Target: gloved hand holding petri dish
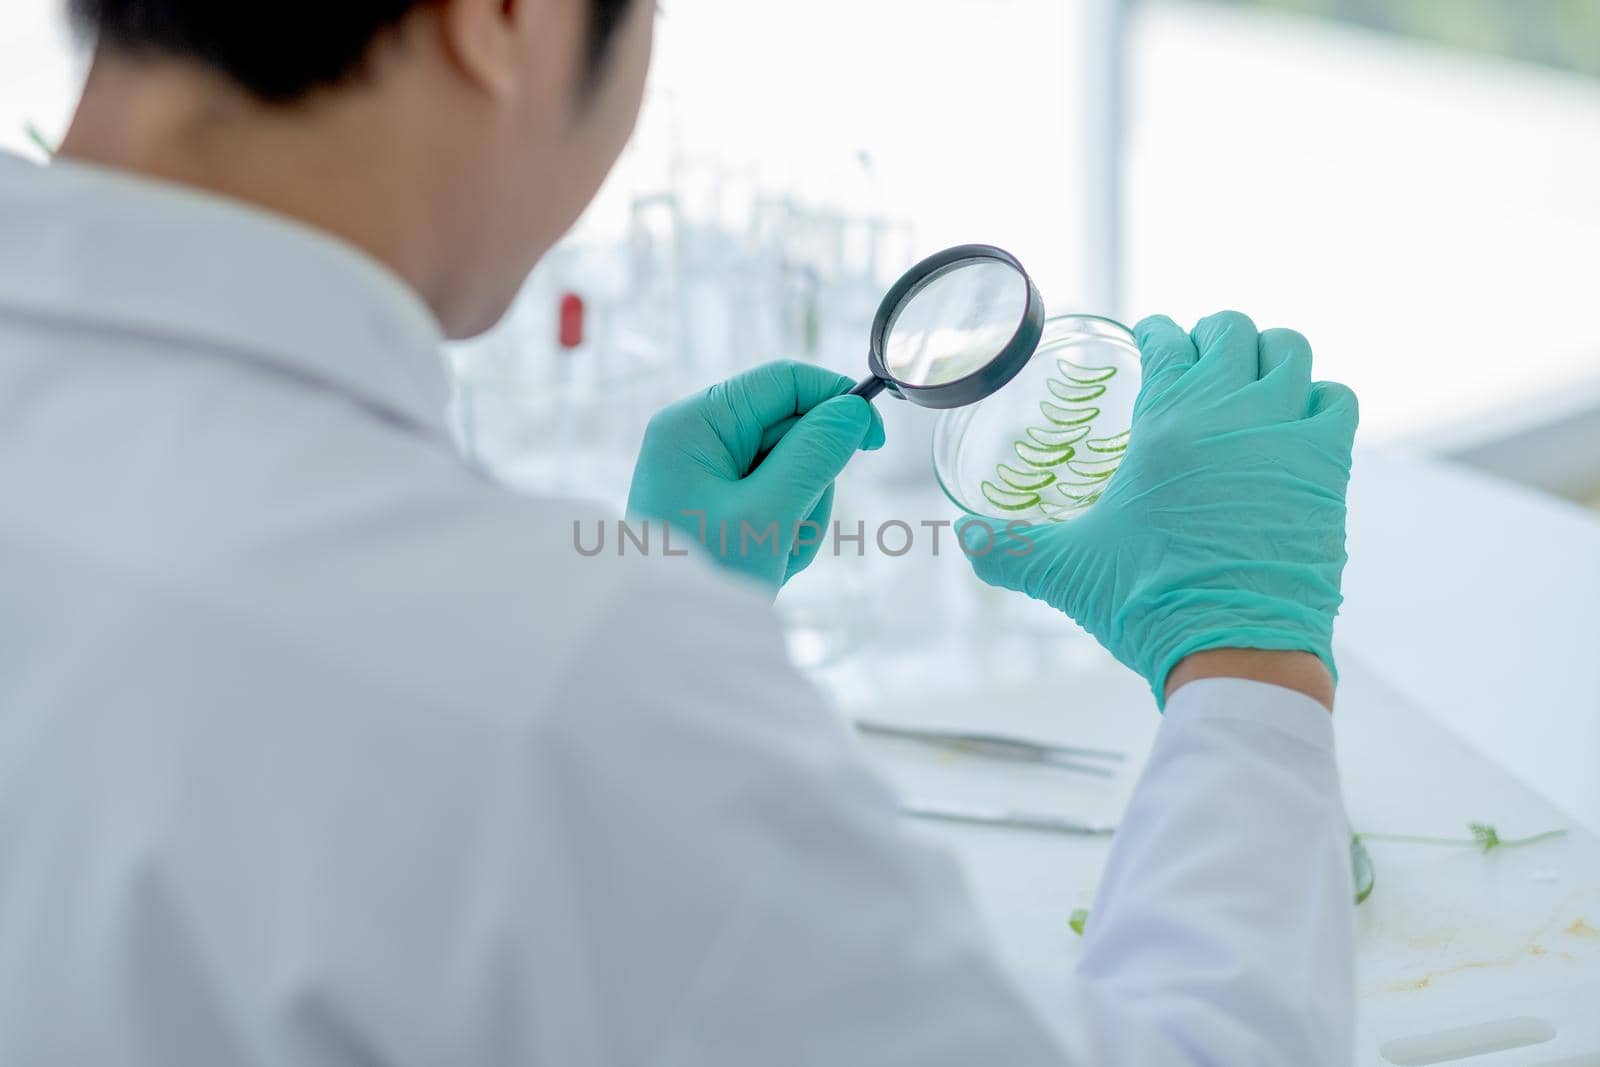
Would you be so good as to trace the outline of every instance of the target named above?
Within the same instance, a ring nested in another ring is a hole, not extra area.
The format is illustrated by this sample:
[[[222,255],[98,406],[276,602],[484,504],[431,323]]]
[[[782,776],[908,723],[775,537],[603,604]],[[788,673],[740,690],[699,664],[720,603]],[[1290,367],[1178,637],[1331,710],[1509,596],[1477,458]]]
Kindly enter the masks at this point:
[[[1046,522],[1068,520],[1091,508],[1120,465],[1129,441],[1133,409],[1141,382],[1139,352],[1130,330],[1111,320],[1092,316],[1068,316],[1047,320],[1038,290],[1017,258],[993,246],[969,245],[949,249],[919,263],[891,289],[875,317],[869,349],[870,376],[851,391],[870,400],[885,389],[918,405],[941,410],[934,437],[935,473],[948,498],[968,513],[989,518]]]

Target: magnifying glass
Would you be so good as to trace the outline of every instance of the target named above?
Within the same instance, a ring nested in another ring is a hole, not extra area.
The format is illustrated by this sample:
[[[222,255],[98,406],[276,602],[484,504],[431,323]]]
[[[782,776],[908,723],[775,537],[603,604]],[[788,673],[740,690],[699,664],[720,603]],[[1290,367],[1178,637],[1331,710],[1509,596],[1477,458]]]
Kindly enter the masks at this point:
[[[917,264],[891,288],[874,319],[869,350],[870,375],[850,392],[870,401],[885,389],[920,406],[936,409],[960,408],[983,400],[1010,382],[1032,358],[1043,336],[1045,313],[1040,294],[1020,262],[1006,251],[987,245],[963,245],[943,251]]]

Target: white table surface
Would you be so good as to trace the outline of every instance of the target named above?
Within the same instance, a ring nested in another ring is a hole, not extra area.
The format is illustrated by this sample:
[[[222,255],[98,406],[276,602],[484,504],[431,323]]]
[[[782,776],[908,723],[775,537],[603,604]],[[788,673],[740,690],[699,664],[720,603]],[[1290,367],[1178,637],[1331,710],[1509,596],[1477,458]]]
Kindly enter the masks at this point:
[[[1388,1040],[1520,1016],[1548,1021],[1557,1037],[1540,1045],[1473,1058],[1473,1067],[1595,1067],[1600,1061],[1600,915],[1600,845],[1573,817],[1600,815],[1600,719],[1591,680],[1600,593],[1600,522],[1588,513],[1425,460],[1380,452],[1361,456],[1352,493],[1351,564],[1338,650],[1344,675],[1336,726],[1351,818],[1359,830],[1461,836],[1470,821],[1492,822],[1507,838],[1571,825],[1567,840],[1495,854],[1373,844],[1379,889],[1361,909],[1361,1064],[1387,1064],[1379,1050]],[[1129,768],[1110,781],[932,752],[903,742],[871,740],[866,750],[902,795],[936,802],[1030,809],[1098,821],[1118,820],[1159,722],[1144,684],[1042,610],[1029,607],[979,629],[980,641],[871,657],[854,681],[830,680],[846,714],[911,725],[982,729],[1127,751]],[[1073,909],[1090,905],[1109,847],[1105,841],[978,827],[918,823],[957,852],[1003,952],[1043,997],[1071,969],[1080,947],[1066,920]],[[942,559],[926,581],[895,580],[897,610],[925,614],[971,610],[964,562]]]
[[[1600,840],[1575,827],[1567,838],[1486,855],[1474,849],[1371,843],[1377,889],[1359,911],[1359,1065],[1387,1064],[1379,1050],[1392,1041],[1509,1019],[1538,1019],[1556,1035],[1537,1046],[1473,1058],[1474,1067],[1591,1067],[1600,1055]],[[1018,767],[964,755],[947,755],[907,742],[872,739],[864,744],[875,763],[901,795],[949,803],[1012,808],[1114,822],[1125,804],[1157,724],[1148,696],[1116,666],[1074,670],[1069,692],[1024,685],[991,690],[981,697],[955,691],[872,708],[873,717],[906,724],[981,727],[1048,739],[1124,749],[1135,757],[1127,771],[1108,782],[1039,767]],[[1356,657],[1343,651],[1344,675],[1336,727],[1352,824],[1361,831],[1465,837],[1470,821],[1492,822],[1507,839],[1571,825],[1557,809],[1493,766],[1482,755],[1399,694]],[[1073,909],[1090,906],[1111,845],[1107,841],[1016,830],[915,822],[958,856],[1002,952],[1046,1006],[1076,962],[1082,944],[1067,923]]]
[[[1419,707],[1435,715],[1504,769],[1599,834],[1600,824],[1600,515],[1570,503],[1425,458],[1394,452],[1370,452],[1360,455],[1350,497],[1350,566],[1345,579],[1346,604],[1337,637]]]

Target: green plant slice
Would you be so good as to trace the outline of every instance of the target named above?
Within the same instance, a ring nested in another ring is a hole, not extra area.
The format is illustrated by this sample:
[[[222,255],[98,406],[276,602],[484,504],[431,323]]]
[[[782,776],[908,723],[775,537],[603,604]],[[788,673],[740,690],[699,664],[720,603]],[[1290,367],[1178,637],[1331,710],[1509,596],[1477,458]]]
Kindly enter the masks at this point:
[[[1088,436],[1091,427],[1084,426],[1074,429],[1053,430],[1030,427],[1026,432],[1028,437],[1039,447],[1052,450],[1071,449]]]
[[[1370,856],[1359,835],[1351,834],[1350,851],[1353,874],[1353,897],[1355,905],[1359,906],[1369,898],[1375,887],[1375,869]]]
[[[1070,403],[1081,404],[1096,400],[1107,392],[1107,385],[1069,385],[1052,378],[1045,381],[1049,391],[1060,400]]]
[[[1075,476],[1091,486],[1097,488],[1103,488],[1100,484],[1109,480],[1116,473],[1116,468],[1100,470],[1080,467],[1077,463],[1068,464],[1068,470]]]
[[[47,156],[52,158],[57,155],[57,150],[45,137],[33,122],[29,121],[24,124],[25,134],[31,142]]]
[[[1090,439],[1086,443],[1086,447],[1089,451],[1104,454],[1115,454],[1125,452],[1128,446],[1131,434],[1131,430],[1107,437]]]
[[[1097,491],[1080,495],[1076,495],[1068,491],[1068,487],[1059,484],[1057,487],[1062,497],[1069,501],[1070,509],[1074,512],[1081,512],[1099,501],[1103,494]]]
[[[987,500],[1002,511],[1013,512],[1025,511],[1041,503],[1041,497],[1036,493],[1015,492],[999,487],[988,481],[983,481],[981,485],[981,491]]]
[[[1078,385],[1093,385],[1108,382],[1118,374],[1118,367],[1086,367],[1064,359],[1057,359],[1058,367],[1068,381]]]
[[[1069,409],[1061,407],[1049,401],[1042,401],[1040,406],[1045,418],[1056,425],[1068,427],[1086,426],[1102,413],[1099,408],[1092,407]]]
[[[1071,460],[1075,454],[1075,450],[1069,447],[1064,449],[1044,449],[1023,441],[1014,442],[1015,452],[1023,462],[1034,468],[1041,469],[1058,466]]]
[[[1024,493],[1042,490],[1056,481],[1056,475],[1050,471],[1020,471],[1001,463],[997,468],[998,477],[1010,488]]]
[[[1125,461],[1125,456],[1119,452],[1110,454],[1084,454],[1079,461],[1080,465],[1098,470],[1108,469],[1113,470],[1120,466]]]
[[[1069,927],[1080,937],[1084,936],[1090,916],[1089,910],[1080,908],[1073,911],[1069,918]]]
[[[1082,512],[1084,507],[1074,504],[1059,504],[1046,500],[1042,500],[1039,506],[1041,511],[1047,519],[1053,522],[1063,521]]]
[[[1099,499],[1105,488],[1103,481],[1085,482],[1074,482],[1058,480],[1054,487],[1061,497],[1074,504],[1082,505]]]

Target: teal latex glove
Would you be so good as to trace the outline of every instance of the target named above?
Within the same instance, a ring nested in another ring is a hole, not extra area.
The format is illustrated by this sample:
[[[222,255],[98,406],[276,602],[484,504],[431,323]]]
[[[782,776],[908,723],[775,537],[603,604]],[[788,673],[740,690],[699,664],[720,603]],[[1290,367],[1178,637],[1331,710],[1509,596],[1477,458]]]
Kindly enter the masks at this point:
[[[705,547],[713,559],[775,591],[812,563],[824,539],[831,518],[835,480],[858,450],[880,449],[886,441],[882,419],[869,402],[846,394],[854,384],[849,378],[801,362],[779,362],[761,366],[663,410],[649,424],[634,475],[628,507],[630,516],[665,521]]]
[[[1080,518],[1060,524],[997,532],[991,550],[972,560],[978,576],[990,584],[1021,591],[1064,611],[1150,684],[1163,705],[1167,675],[1182,659],[1201,650],[1239,648],[1312,652],[1334,671],[1331,640],[1344,566],[1346,499],[1359,408],[1353,392],[1339,384],[1312,381],[1312,353],[1304,337],[1283,329],[1259,333],[1249,317],[1226,311],[1199,322],[1191,336],[1165,317],[1148,318],[1135,329],[1145,373],[1125,460],[1098,503]],[[987,537],[970,519],[960,524],[966,545],[981,553]]]

